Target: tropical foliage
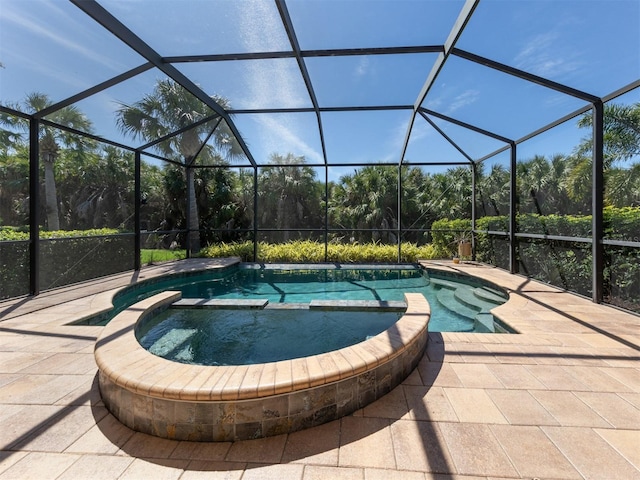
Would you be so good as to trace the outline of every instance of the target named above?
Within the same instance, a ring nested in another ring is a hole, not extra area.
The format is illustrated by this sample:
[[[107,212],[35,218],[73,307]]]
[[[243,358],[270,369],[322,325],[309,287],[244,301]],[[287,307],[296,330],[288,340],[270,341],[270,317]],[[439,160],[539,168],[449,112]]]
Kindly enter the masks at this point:
[[[240,154],[241,149],[226,127],[226,123],[221,120],[210,107],[186,91],[183,87],[169,79],[157,81],[154,91],[132,105],[121,105],[117,113],[116,123],[123,132],[129,134],[135,139],[141,139],[147,142],[160,141],[153,146],[168,158],[177,160],[182,164],[185,177],[188,211],[190,248],[197,252],[200,248],[200,232],[199,199],[203,194],[203,188],[196,189],[196,183],[204,183],[202,178],[196,179],[195,169],[197,157],[200,165],[224,165],[227,158]],[[228,108],[228,103],[223,97],[211,97],[217,104],[224,108]]]
[[[286,241],[298,237],[301,231],[314,228],[320,231],[324,229],[324,219],[323,182],[316,180],[316,172],[311,166],[306,166],[304,157],[297,157],[292,154],[284,156],[277,154],[272,154],[270,158],[270,166],[262,167],[258,176],[258,226],[262,228],[279,230],[269,234],[270,241]]]
[[[325,246],[323,242],[319,242],[307,240],[295,240],[282,243],[276,243],[258,242],[258,261],[262,262],[313,263],[321,262],[352,263],[380,262],[395,263],[398,259],[398,245],[386,245],[378,243],[355,244],[331,243],[327,245],[325,258]],[[215,258],[220,257],[238,257],[245,261],[253,261],[253,242],[233,242],[212,245],[203,249],[203,256]],[[405,241],[401,246],[401,261],[411,263],[423,259],[439,258],[431,245],[419,246]]]
[[[39,153],[44,170],[46,207],[46,225],[49,230],[58,230],[60,226],[59,210],[55,176],[55,164],[59,157],[61,148],[65,149],[67,155],[77,159],[83,158],[84,153],[94,144],[87,137],[75,134],[46,125],[41,125],[39,131]],[[0,113],[0,123],[11,129],[4,129],[1,138],[5,144],[5,148],[14,143],[22,144],[24,154],[24,146],[27,141],[30,127],[28,122],[22,118]],[[76,106],[68,106],[55,111],[46,118],[60,125],[73,128],[91,134],[92,126],[91,122]],[[24,100],[15,104],[8,104],[10,108],[27,113],[33,113],[44,110],[54,104],[45,93],[33,93],[26,96]]]
[[[259,261],[396,262],[399,242],[405,262],[421,258],[452,258],[460,234],[469,234],[472,205],[472,181],[476,184],[477,248],[479,259],[508,268],[509,251],[506,233],[509,229],[511,171],[502,164],[478,164],[474,173],[468,167],[440,168],[376,165],[360,167],[325,185],[325,178],[300,155],[275,151],[259,170],[231,166],[242,152],[226,124],[211,108],[168,80],[158,82],[155,89],[136,103],[119,106],[116,125],[134,140],[148,143],[142,150],[168,159],[162,162],[143,155],[141,169],[143,249],[203,250],[204,255],[254,257],[253,237],[257,233]],[[41,237],[50,243],[40,250],[61,257],[60,267],[44,261],[46,287],[67,283],[91,276],[81,266],[95,258],[114,265],[103,266],[94,261],[93,276],[112,271],[112,266],[130,268],[135,201],[133,153],[46,125],[40,129],[41,177]],[[518,159],[516,166],[517,232],[584,238],[591,237],[592,151],[589,132],[571,153]],[[605,109],[605,206],[606,238],[626,242],[639,242],[640,172],[640,105],[608,105]],[[4,113],[0,115],[0,225],[11,226],[0,231],[3,259],[11,259],[2,269],[28,269],[29,181],[28,125],[24,119]],[[590,250],[578,241],[520,241],[521,272],[587,295],[590,290]],[[622,291],[633,291],[639,285],[637,248],[607,247],[608,296],[630,302]],[[64,107],[46,118],[80,131],[91,132],[93,126],[76,107]],[[34,93],[14,108],[25,112],[40,111],[52,104],[46,96]],[[579,118],[578,125],[590,131],[590,115]],[[16,284],[23,293],[25,282],[2,278],[4,285]],[[212,101],[227,108],[226,99],[212,96]],[[163,258],[152,252],[148,262]],[[114,255],[122,255],[123,262],[112,261]]]

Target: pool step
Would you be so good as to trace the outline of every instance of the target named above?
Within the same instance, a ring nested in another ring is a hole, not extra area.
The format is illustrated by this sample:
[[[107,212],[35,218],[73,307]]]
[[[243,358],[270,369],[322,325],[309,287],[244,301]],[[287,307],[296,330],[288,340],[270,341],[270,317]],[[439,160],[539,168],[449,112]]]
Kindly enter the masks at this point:
[[[503,304],[508,298],[507,294],[499,290],[487,286],[483,286],[474,289],[474,295],[483,300],[489,302],[499,305]]]
[[[438,278],[429,278],[430,283],[436,287],[437,288],[445,288],[453,290],[457,289],[460,284],[460,283],[453,282]]]
[[[456,291],[448,288],[442,288],[437,292],[436,297],[438,301],[441,305],[449,310],[469,319],[474,320],[478,311],[460,302],[456,297]]]
[[[494,297],[485,296],[484,292],[479,295],[477,290],[482,290],[477,287],[461,286],[455,290],[455,296],[456,300],[477,312],[487,312],[489,311],[498,305],[504,303],[504,299],[499,300]]]
[[[436,298],[441,305],[449,310],[469,319],[474,321],[474,331],[480,333],[503,333],[505,330],[495,323],[494,318],[490,310],[506,301],[506,297],[500,291],[486,287],[478,287],[456,284],[438,279],[434,283],[437,290]]]
[[[480,312],[475,317],[475,331],[479,333],[496,333],[496,326],[493,315],[487,312]]]

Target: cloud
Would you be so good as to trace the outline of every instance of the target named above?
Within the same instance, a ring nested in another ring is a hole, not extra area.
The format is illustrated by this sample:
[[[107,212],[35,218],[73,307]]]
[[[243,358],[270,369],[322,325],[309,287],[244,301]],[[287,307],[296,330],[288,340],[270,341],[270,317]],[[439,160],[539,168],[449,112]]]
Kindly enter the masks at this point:
[[[266,156],[272,153],[286,154],[290,152],[299,155],[303,155],[309,163],[324,163],[323,155],[303,140],[295,131],[298,124],[295,121],[295,115],[288,117],[286,122],[282,116],[276,117],[272,115],[257,115],[257,122],[259,125],[260,147]]]
[[[33,77],[39,77],[47,80],[50,84],[54,82],[67,87],[74,87],[78,89],[82,89],[86,88],[86,81],[75,73],[62,68],[53,70],[50,65],[42,62],[27,55],[24,55],[17,51],[9,51],[7,57],[3,60],[5,67],[13,71],[16,64],[21,71],[25,71]],[[53,94],[51,84],[45,93],[50,94],[52,100],[57,100]],[[21,86],[32,83],[24,81]],[[21,74],[27,75],[25,72]],[[69,94],[68,90],[65,94]]]
[[[546,32],[535,36],[529,39],[516,55],[514,61],[516,67],[542,77],[551,78],[562,76],[573,72],[581,67],[581,63],[577,60],[576,55],[568,52],[558,33],[554,32]]]
[[[240,108],[260,108],[277,104],[278,107],[291,108],[307,106],[311,104],[295,60],[291,59],[275,59],[271,60],[252,60],[246,62],[245,77],[241,83],[246,90],[241,95],[243,105],[236,105]],[[290,48],[282,29],[281,22],[276,10],[268,3],[253,0],[236,3],[242,10],[238,27],[244,45],[248,51],[275,51]],[[281,32],[281,34],[265,36],[265,32]]]
[[[480,91],[476,89],[467,89],[456,95],[457,87],[445,85],[444,83],[441,87],[441,93],[434,97],[428,97],[426,103],[427,108],[441,113],[449,115],[466,106],[475,103],[480,97]]]
[[[481,93],[477,90],[469,89],[454,97],[452,101],[449,101],[447,111],[449,115],[460,109],[466,106],[475,103],[478,99]]]
[[[371,66],[370,58],[365,56],[366,57],[361,57],[355,69],[355,76],[357,77],[361,77],[366,76],[369,72],[370,74]]]
[[[241,11],[237,17],[240,21],[237,26],[240,32],[243,44],[246,46],[248,51],[277,51],[291,48],[284,34],[279,15],[273,5],[259,0],[246,0],[235,3],[236,7]],[[279,34],[273,34],[273,32],[282,32]],[[267,31],[271,35],[264,35]]]
[[[244,78],[238,82],[245,90],[239,93],[236,108],[262,108],[275,106],[282,108],[309,107],[311,103],[303,83],[296,61],[292,59],[248,60],[243,71]],[[282,27],[280,18],[272,4],[254,0],[237,2],[236,6],[242,10],[242,14],[237,17],[241,19],[238,27],[242,41],[248,51],[277,51],[291,48]],[[251,150],[261,151],[266,157],[258,162],[267,161],[266,155],[273,153],[304,155],[310,163],[323,163],[322,155],[303,140],[296,130],[300,128],[295,115],[287,117],[280,115],[259,115],[255,117],[258,128],[259,145],[250,145]],[[280,32],[280,34],[265,36],[265,32]]]
[[[409,116],[408,118],[398,121],[390,131],[391,133],[388,140],[385,145],[387,153],[378,160],[383,163],[390,162],[399,162],[407,131]],[[424,128],[421,124],[425,123],[421,116],[417,116],[414,123],[409,140],[409,145],[423,138],[429,134],[429,130]]]
[[[43,42],[47,43],[52,42],[71,52],[78,54],[99,63],[105,65],[112,66],[114,62],[113,58],[102,56],[100,53],[69,37],[68,32],[84,28],[76,23],[71,21],[68,16],[53,5],[47,4],[43,4],[43,6],[49,5],[52,11],[44,14],[44,18],[48,20],[46,23],[37,21],[26,11],[17,11],[7,8],[2,11],[3,20],[16,25],[19,29],[32,37],[33,43]],[[63,17],[59,20],[53,19],[53,17]]]

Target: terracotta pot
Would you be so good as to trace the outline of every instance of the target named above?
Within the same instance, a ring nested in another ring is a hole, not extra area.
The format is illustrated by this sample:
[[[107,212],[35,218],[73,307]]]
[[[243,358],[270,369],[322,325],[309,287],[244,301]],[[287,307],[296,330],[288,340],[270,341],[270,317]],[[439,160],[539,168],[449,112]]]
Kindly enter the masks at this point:
[[[458,245],[458,253],[460,257],[470,257],[472,254],[472,247],[470,242],[466,241],[460,241]]]

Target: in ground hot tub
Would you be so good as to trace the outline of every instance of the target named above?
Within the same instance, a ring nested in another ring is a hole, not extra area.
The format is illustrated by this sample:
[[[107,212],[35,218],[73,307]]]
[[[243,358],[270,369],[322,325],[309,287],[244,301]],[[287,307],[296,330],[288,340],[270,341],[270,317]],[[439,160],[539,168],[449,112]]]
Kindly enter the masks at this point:
[[[257,438],[291,432],[328,422],[349,414],[389,392],[409,375],[423,355],[427,344],[427,329],[430,316],[429,305],[421,293],[405,293],[406,310],[399,320],[383,332],[356,344],[325,353],[287,360],[247,365],[208,366],[179,363],[154,355],[141,346],[135,335],[135,325],[180,300],[180,292],[167,291],[137,303],[120,313],[107,325],[96,343],[95,356],[99,371],[100,390],[106,406],[117,419],[134,430],[166,438],[196,441],[231,441]]]

